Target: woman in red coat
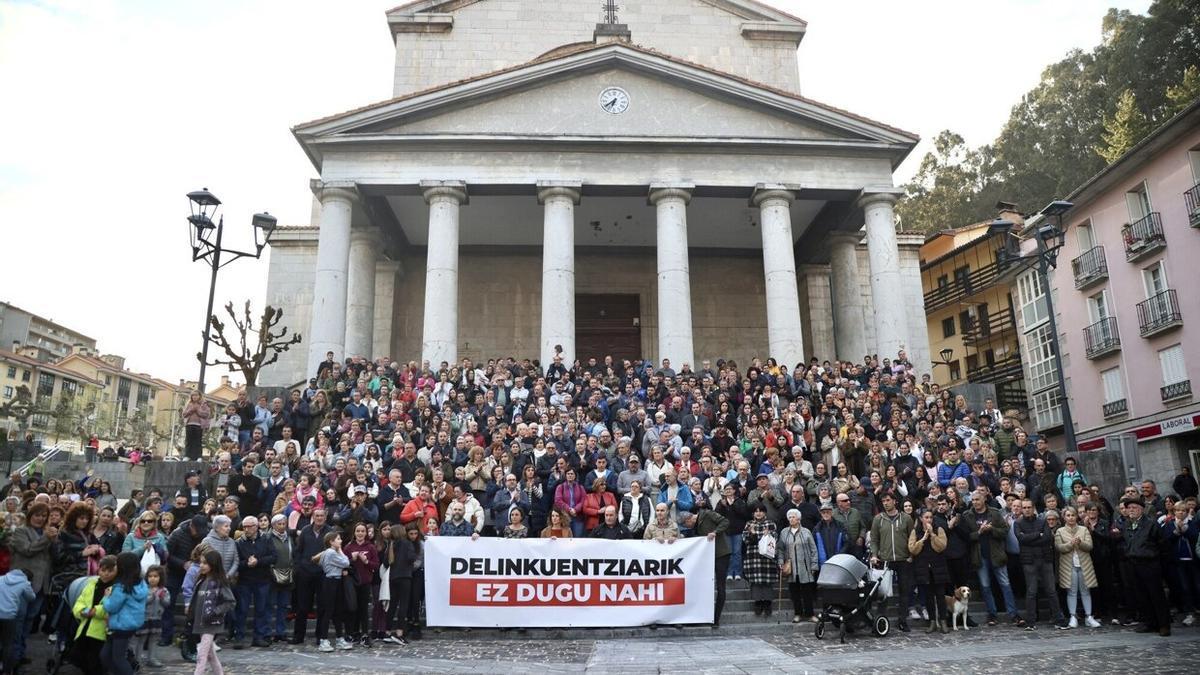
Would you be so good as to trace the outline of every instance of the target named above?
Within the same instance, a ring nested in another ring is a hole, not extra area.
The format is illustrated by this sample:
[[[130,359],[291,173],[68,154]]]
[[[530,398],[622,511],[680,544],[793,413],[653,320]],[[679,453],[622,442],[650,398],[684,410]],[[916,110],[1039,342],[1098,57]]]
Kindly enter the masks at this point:
[[[607,485],[604,478],[597,478],[593,481],[592,492],[585,497],[583,505],[583,512],[585,519],[585,530],[588,534],[599,525],[604,509],[608,506],[616,506],[617,502],[614,494],[607,491]]]
[[[555,487],[555,497],[554,506],[570,517],[570,525],[574,537],[582,537],[584,533],[584,520],[583,507],[586,496],[585,490],[578,482],[578,475],[575,468],[569,466],[564,473],[564,481]]]

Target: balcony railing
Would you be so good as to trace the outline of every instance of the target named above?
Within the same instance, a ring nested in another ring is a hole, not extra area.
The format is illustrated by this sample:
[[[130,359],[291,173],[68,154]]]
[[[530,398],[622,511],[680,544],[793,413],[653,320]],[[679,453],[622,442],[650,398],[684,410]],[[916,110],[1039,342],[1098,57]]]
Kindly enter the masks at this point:
[[[1178,303],[1176,290],[1168,289],[1157,294],[1142,302],[1137,304],[1137,310],[1140,328],[1141,337],[1149,337],[1173,328],[1182,324],[1182,317]]]
[[[1128,412],[1128,403],[1127,399],[1121,399],[1107,403],[1104,403],[1102,407],[1103,415],[1106,418],[1117,416]]]
[[[1122,231],[1125,247],[1127,261],[1134,261],[1146,256],[1164,247],[1166,242],[1159,212],[1152,212],[1134,223],[1127,224]]]
[[[1165,402],[1183,398],[1190,397],[1192,392],[1190,380],[1184,380],[1182,381],[1166,385],[1160,388],[1161,400]]]
[[[971,346],[991,339],[1000,337],[1016,330],[1015,314],[1011,308],[1004,308],[985,316],[972,319],[961,333],[964,345]]]
[[[1089,326],[1084,329],[1085,351],[1087,359],[1095,359],[1119,350],[1121,345],[1117,323],[1115,317],[1107,317]]]
[[[1185,201],[1189,218],[1189,224],[1193,227],[1200,227],[1200,182],[1184,193]]]
[[[967,380],[972,383],[997,383],[1023,378],[1023,368],[1019,353],[1015,353],[1005,358],[989,364],[985,364],[967,370]]]
[[[939,286],[924,294],[926,312],[929,312],[963,300],[992,286],[1005,278],[1006,273],[1020,268],[1021,259],[1002,255],[998,250],[996,261],[972,271],[964,276],[954,278],[944,285]]]
[[[1083,289],[1095,283],[1108,277],[1107,262],[1103,246],[1095,246],[1072,260],[1072,266],[1076,289]]]

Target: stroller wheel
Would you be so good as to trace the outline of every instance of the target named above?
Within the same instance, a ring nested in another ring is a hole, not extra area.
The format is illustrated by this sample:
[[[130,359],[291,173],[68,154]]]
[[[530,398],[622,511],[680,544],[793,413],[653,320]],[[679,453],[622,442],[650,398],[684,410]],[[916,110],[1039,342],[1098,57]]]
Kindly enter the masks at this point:
[[[885,616],[877,616],[872,625],[872,632],[877,636],[882,637],[887,635],[890,630],[890,620]]]
[[[819,621],[815,626],[814,633],[815,637],[820,640],[824,638],[826,627],[824,621]]]

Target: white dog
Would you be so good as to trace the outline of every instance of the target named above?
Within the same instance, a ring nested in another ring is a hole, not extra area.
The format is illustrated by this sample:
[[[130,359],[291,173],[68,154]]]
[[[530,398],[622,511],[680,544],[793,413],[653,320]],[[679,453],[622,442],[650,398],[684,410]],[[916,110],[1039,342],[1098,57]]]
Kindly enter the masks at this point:
[[[960,616],[962,617],[963,630],[969,630],[967,623],[967,618],[971,591],[968,587],[963,586],[955,589],[951,611],[952,615],[952,630],[957,630],[958,621]]]

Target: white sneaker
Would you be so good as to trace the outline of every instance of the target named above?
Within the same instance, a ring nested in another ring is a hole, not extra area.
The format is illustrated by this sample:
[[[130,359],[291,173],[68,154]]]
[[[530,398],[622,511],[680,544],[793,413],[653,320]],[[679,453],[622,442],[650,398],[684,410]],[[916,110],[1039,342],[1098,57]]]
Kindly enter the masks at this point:
[[[1076,616],[1072,615],[1069,620],[1068,624],[1068,628],[1073,629],[1078,628],[1078,621]]]
[[[324,639],[319,642],[318,651],[323,652],[333,652],[334,648],[331,644],[328,639]]]
[[[909,618],[913,620],[922,620],[922,616],[920,612],[915,608],[910,608]]]
[[[928,621],[929,620],[929,616],[928,611],[926,608],[921,608],[920,611],[921,619],[924,620]]]
[[[1193,614],[1188,614],[1182,621],[1183,626],[1192,626],[1195,622],[1195,618]]]
[[[343,637],[339,637],[337,640],[336,648],[343,650],[351,650],[353,647],[353,643]]]
[[[1085,625],[1090,628],[1096,628],[1101,627],[1101,623],[1091,616],[1087,616],[1085,619]]]
[[[213,647],[216,652],[218,652],[222,651],[222,647],[214,642]]]

